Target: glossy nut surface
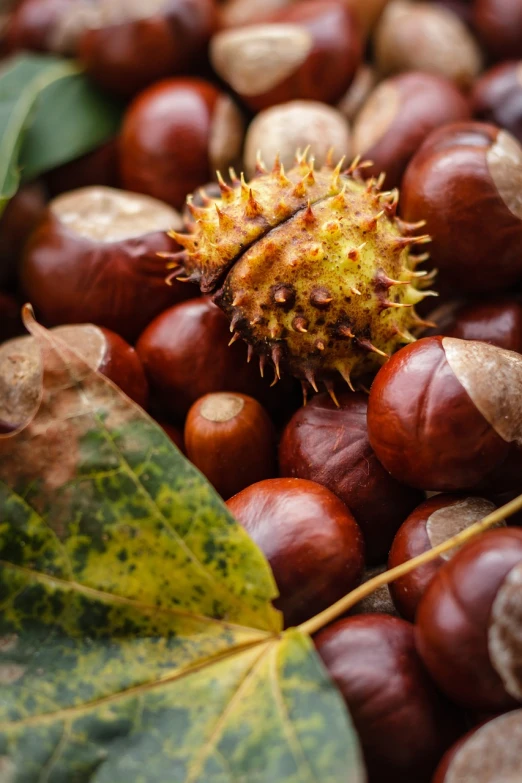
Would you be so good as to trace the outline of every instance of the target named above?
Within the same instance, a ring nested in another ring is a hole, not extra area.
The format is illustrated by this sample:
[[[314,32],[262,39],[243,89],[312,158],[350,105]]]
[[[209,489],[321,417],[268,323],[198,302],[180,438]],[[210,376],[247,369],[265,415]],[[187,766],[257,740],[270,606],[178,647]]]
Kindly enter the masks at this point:
[[[300,623],[329,606],[359,584],[363,573],[364,556],[362,535],[353,517],[345,505],[327,489],[313,482],[290,478],[261,481],[245,489],[227,502],[228,509],[244,527],[266,557],[272,569],[280,595],[275,604],[283,613],[286,627]]]
[[[502,681],[500,672],[505,674],[509,667],[505,657],[510,652],[519,662],[522,643],[518,621],[522,604],[522,593],[516,581],[512,589],[514,597],[511,604],[495,617],[495,603],[511,571],[516,568],[518,578],[522,573],[522,531],[514,528],[487,532],[464,547],[435,576],[420,603],[417,614],[416,635],[417,648],[426,666],[441,689],[452,699],[466,707],[493,711],[510,708],[516,704],[516,699],[506,690],[505,683],[512,680]],[[515,686],[522,700],[522,677]]]
[[[392,545],[388,561],[388,568],[394,568],[430,550],[491,513],[496,507],[492,502],[482,498],[467,496],[440,494],[427,500],[414,510],[398,530]],[[395,605],[405,619],[413,621],[420,601],[434,575],[449,560],[456,550],[451,550],[428,563],[418,567],[407,575],[390,583],[390,591]]]
[[[490,55],[497,59],[517,58],[522,56],[522,0],[475,0],[473,8],[473,22],[481,41]]]
[[[21,0],[11,16],[7,29],[7,46],[10,51],[28,50],[33,51],[53,51],[71,55],[75,53],[75,46],[72,41],[61,48],[55,43],[55,32],[60,23],[60,20],[70,7],[71,0]]]
[[[433,238],[430,248],[431,262],[439,269],[441,279],[448,281],[460,291],[488,292],[505,289],[522,278],[522,207],[518,197],[522,180],[522,148],[508,132],[484,123],[461,123],[442,127],[430,134],[411,161],[403,178],[401,196],[401,214],[408,221],[426,220],[424,228]]]
[[[386,173],[385,185],[387,189],[398,186],[408,162],[431,131],[445,124],[471,118],[469,102],[452,82],[439,75],[420,72],[409,72],[392,77],[378,84],[357,115],[353,128],[353,153],[374,162],[373,166],[365,170],[365,176],[378,176],[382,172]]]
[[[165,232],[181,220],[178,214],[164,203],[136,194],[99,187],[93,187],[67,193],[52,201],[43,220],[32,234],[25,249],[22,271],[22,285],[27,298],[47,325],[81,322],[90,322],[109,328],[128,340],[133,341],[156,314],[173,303],[191,295],[191,288],[178,283],[171,287],[165,285],[165,259],[158,257],[158,252],[173,252],[178,248]]]
[[[438,74],[452,80],[460,87],[469,88],[481,69],[482,61],[480,50],[472,35],[456,14],[443,6],[425,2],[413,3],[406,0],[392,0],[385,9],[375,32],[374,44],[375,48],[375,61],[382,74],[389,74],[412,70],[419,70]]]
[[[188,458],[206,477],[225,500],[252,484],[275,476],[275,430],[270,418],[259,402],[248,396],[230,392],[216,392],[203,396],[191,407],[185,423],[184,438]]]
[[[389,472],[402,482],[427,490],[451,491],[473,486],[486,477],[506,458],[509,450],[509,443],[501,437],[480,412],[455,374],[447,359],[446,348],[468,349],[470,343],[449,338],[431,337],[422,339],[398,352],[381,368],[372,385],[368,411],[368,430],[370,442],[378,458]],[[485,395],[489,393],[490,384],[483,388]],[[472,347],[485,344],[471,343]]]
[[[57,327],[51,331],[53,336],[62,341],[79,354],[92,369],[104,375],[140,406],[146,408],[148,400],[148,386],[141,363],[134,349],[115,333],[91,324],[76,324]],[[33,337],[26,335],[6,342],[0,345],[0,421],[7,422],[16,427],[25,423],[38,408],[41,389],[41,361],[40,348]]]
[[[176,417],[183,417],[197,399],[208,393],[222,391],[238,392],[256,397],[271,410],[275,407],[285,409],[287,398],[292,399],[292,383],[284,379],[274,389],[270,388],[271,379],[260,379],[258,367],[246,362],[247,350],[241,341],[229,346],[230,334],[228,319],[208,298],[198,298],[174,306],[161,313],[144,331],[137,343],[137,350],[160,408]]]
[[[522,63],[518,61],[511,61],[497,65],[484,73],[474,84],[471,96],[473,111],[476,117],[484,121],[493,123],[509,131],[518,141],[522,143]]]
[[[234,103],[211,83],[195,78],[165,79],[144,91],[131,103],[124,117],[120,147],[120,165],[123,185],[128,189],[150,195],[178,208],[182,206],[187,195],[213,178],[217,169],[227,170],[237,160],[241,147],[243,132],[242,120]]]
[[[295,163],[296,150],[310,148],[310,154],[314,156],[316,166],[320,167],[325,164],[328,154],[333,149],[333,159],[337,160],[344,156],[349,157],[351,153],[351,141],[348,123],[342,114],[334,108],[316,101],[297,100],[269,108],[259,113],[249,126],[245,140],[244,161],[246,172],[252,177],[256,168],[256,160],[258,152],[270,169],[278,153],[284,168],[291,168]]]
[[[460,733],[460,721],[455,711],[436,690],[421,662],[415,648],[413,626],[402,619],[377,614],[350,618],[339,621],[320,633],[315,640],[318,652],[345,700],[361,742],[370,781],[400,783],[407,781],[428,780],[441,755]]]
[[[116,7],[112,0],[105,0],[106,11],[102,2],[98,17],[80,37],[78,43],[78,55],[88,73],[105,88],[126,95],[132,94],[157,80],[167,76],[192,70],[205,58],[207,45],[215,25],[215,8],[213,0],[150,0],[146,3],[128,1]]]
[[[465,304],[458,301],[453,301],[431,313],[428,317],[437,324],[435,333],[461,339],[483,341],[501,348],[522,353],[522,305],[517,299],[500,298],[495,300]]]
[[[361,39],[355,18],[347,4],[338,0],[309,0],[309,2],[293,4],[268,18],[261,24],[225,30],[213,37],[210,49],[211,62],[218,75],[255,111],[296,99],[305,99],[333,103],[340,99],[348,87],[360,62],[361,52]]]
[[[406,517],[422,499],[422,493],[400,484],[382,467],[369,443],[367,427],[367,396],[362,393],[344,393],[337,396],[341,407],[336,407],[328,395],[322,394],[315,396],[295,413],[283,432],[279,449],[280,474],[316,481],[334,492],[350,509],[361,528],[365,541],[367,562],[380,565],[386,559],[394,534]]]

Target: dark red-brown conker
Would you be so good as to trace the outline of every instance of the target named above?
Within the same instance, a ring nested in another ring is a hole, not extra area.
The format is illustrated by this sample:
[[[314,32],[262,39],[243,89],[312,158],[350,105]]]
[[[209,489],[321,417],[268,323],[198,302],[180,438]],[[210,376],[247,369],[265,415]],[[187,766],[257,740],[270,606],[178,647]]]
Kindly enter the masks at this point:
[[[480,497],[438,494],[424,502],[412,512],[399,529],[395,537],[389,554],[388,568],[394,568],[430,550],[491,513],[497,507],[490,501]],[[435,560],[418,567],[405,576],[390,583],[390,591],[396,607],[404,618],[413,621],[420,601],[432,578],[451,557],[455,549],[438,556]]]
[[[386,615],[373,614],[347,618],[337,622],[320,633],[315,640],[317,649],[346,703],[362,745],[370,783],[426,783],[443,753],[461,732],[461,723],[457,710],[439,694],[424,668],[415,648],[413,626],[404,620]]]
[[[520,619],[522,615],[522,529],[507,528],[487,532],[461,549],[434,577],[419,604],[416,621],[416,639],[418,651],[431,674],[441,689],[453,700],[468,708],[493,711],[507,709],[522,701],[522,672],[520,666],[522,643]]]
[[[141,195],[100,187],[91,187],[64,194],[51,202],[44,218],[31,236],[25,249],[21,277],[24,293],[46,325],[85,322],[91,322],[111,329],[130,341],[134,340],[154,316],[175,302],[190,296],[195,289],[176,282],[171,288],[165,284],[165,261],[157,253],[177,251],[177,245],[165,232],[175,225],[180,225],[180,216],[165,204]]]
[[[227,502],[228,508],[243,526],[264,554],[271,566],[280,596],[274,603],[283,613],[286,626],[298,624],[328,607],[358,585],[362,576],[364,565],[364,547],[361,532],[349,510],[334,494],[320,484],[300,479],[285,478],[264,480],[246,488]]]
[[[426,223],[422,230],[433,236],[430,248],[431,261],[439,270],[441,278],[463,291],[488,293],[504,289],[522,279],[522,203],[519,198],[522,176],[522,148],[513,136],[506,131],[485,123],[469,122],[448,125],[431,132],[407,167],[402,183],[401,198],[401,213],[406,221],[415,222],[425,219]]]
[[[367,427],[367,396],[362,393],[344,393],[338,395],[338,408],[326,394],[315,395],[308,404],[297,411],[285,428],[280,442],[279,459],[281,475],[313,480],[325,486],[337,495],[350,509],[361,528],[365,541],[367,563],[376,564],[384,563],[396,531],[405,518],[422,499],[422,493],[400,484],[382,467],[369,443]]]

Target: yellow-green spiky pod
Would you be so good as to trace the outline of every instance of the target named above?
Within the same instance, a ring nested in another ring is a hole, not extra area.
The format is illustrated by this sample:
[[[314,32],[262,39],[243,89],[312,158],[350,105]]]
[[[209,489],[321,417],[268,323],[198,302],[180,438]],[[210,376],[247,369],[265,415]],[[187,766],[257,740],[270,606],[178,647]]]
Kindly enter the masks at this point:
[[[342,164],[316,170],[304,154],[297,159],[296,166],[285,174],[278,160],[269,174],[261,170],[250,184],[234,175],[229,186],[219,176],[221,199],[204,199],[204,207],[188,206],[194,218],[190,234],[172,234],[185,249],[175,260],[175,275],[198,282],[203,293],[213,292],[215,301],[229,317],[234,339],[242,338],[260,355],[262,368],[268,358],[273,364],[277,378],[283,366],[316,389],[318,379],[330,382],[338,373],[351,385],[355,378],[377,369],[401,344],[413,341],[421,322],[413,306],[430,293],[419,289],[426,273],[414,272],[420,258],[410,256],[411,246],[429,241],[429,237],[411,235],[419,227],[406,224],[395,217],[398,191],[381,193],[378,180],[362,181],[358,161],[341,174]]]

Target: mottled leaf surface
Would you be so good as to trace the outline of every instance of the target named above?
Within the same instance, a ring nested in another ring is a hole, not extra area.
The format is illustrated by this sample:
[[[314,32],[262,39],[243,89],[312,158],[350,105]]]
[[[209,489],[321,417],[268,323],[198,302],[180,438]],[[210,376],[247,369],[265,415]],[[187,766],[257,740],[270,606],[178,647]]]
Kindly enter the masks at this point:
[[[0,438],[0,776],[2,783],[307,783],[361,783],[364,779],[357,742],[341,700],[320,664],[309,639],[295,630],[281,634],[279,614],[270,605],[276,591],[267,563],[212,489],[150,418],[59,340],[32,321],[29,325],[43,352],[42,399],[37,413],[20,432]]]

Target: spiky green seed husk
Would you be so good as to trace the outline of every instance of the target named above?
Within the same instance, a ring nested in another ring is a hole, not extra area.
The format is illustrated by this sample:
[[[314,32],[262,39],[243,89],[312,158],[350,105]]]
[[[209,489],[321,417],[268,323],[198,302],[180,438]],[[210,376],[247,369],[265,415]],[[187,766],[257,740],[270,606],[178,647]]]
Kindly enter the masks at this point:
[[[411,231],[419,227],[405,224],[395,217],[398,191],[380,192],[379,181],[362,181],[357,160],[347,171],[327,165],[318,171],[305,155],[298,157],[296,166],[286,174],[277,160],[270,174],[262,169],[250,184],[232,174],[231,186],[220,179],[221,199],[206,199],[203,207],[190,206],[194,219],[190,235],[172,233],[185,250],[173,259],[174,276],[198,282],[204,293],[214,292],[214,299],[230,319],[233,340],[243,338],[261,358],[261,368],[269,359],[278,378],[284,367],[316,389],[318,379],[326,381],[328,387],[337,373],[349,384],[362,375],[377,369],[400,345],[413,341],[422,321],[415,313],[414,305],[433,292],[420,290],[425,273],[414,272],[419,259],[410,255],[411,246],[429,241],[427,236],[412,236]]]

